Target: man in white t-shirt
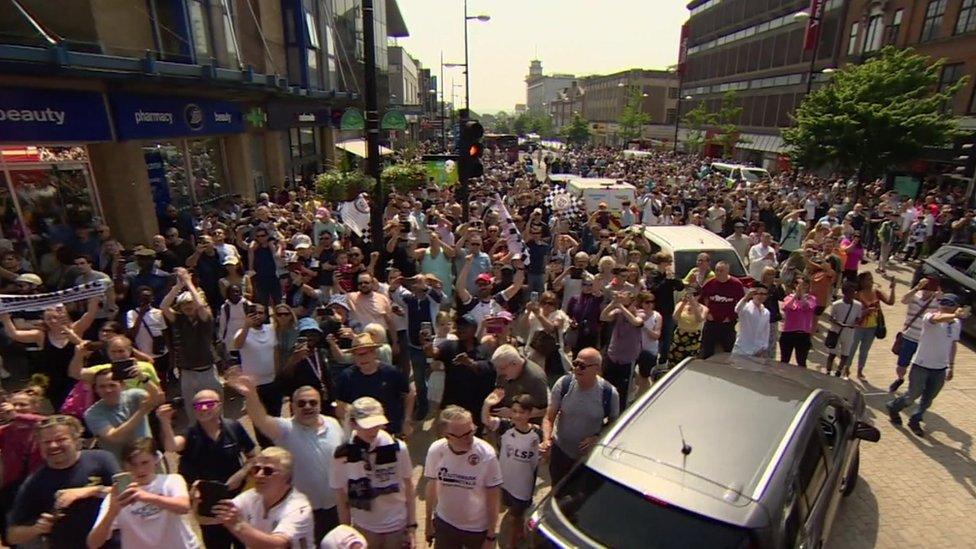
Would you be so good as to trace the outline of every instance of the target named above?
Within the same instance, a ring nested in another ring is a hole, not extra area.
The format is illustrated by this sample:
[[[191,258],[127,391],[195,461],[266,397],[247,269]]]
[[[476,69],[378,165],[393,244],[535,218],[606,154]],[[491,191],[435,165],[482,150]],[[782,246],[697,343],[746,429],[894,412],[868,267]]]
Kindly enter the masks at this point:
[[[394,438],[382,428],[389,423],[380,402],[371,397],[360,397],[351,403],[348,414],[350,426],[353,430],[349,441],[338,448],[330,470],[330,485],[335,490],[340,523],[352,525],[365,536],[369,547],[403,547],[408,540],[411,547],[416,546],[414,538],[417,527],[412,467],[406,444]]]
[[[312,507],[305,495],[295,489],[292,485],[292,454],[281,447],[264,448],[250,469],[255,487],[240,494],[231,500],[223,500],[214,507],[215,515],[228,530],[247,547],[289,547],[293,549],[315,548]]]
[[[707,209],[707,216],[705,221],[706,227],[709,230],[717,234],[721,234],[723,230],[727,214],[726,210],[722,206],[720,201],[716,201]]]
[[[909,418],[908,427],[917,437],[925,436],[920,424],[924,414],[941,390],[945,382],[952,379],[956,352],[963,320],[971,316],[968,308],[960,307],[961,299],[954,294],[944,294],[939,300],[939,311],[924,314],[920,337],[909,374],[909,389],[904,395],[886,403],[890,421],[896,425],[901,425],[900,411],[913,403],[921,396],[917,411]]]
[[[475,436],[475,426],[470,412],[452,404],[441,412],[439,420],[444,437],[436,441],[429,447],[423,474],[427,480],[426,499],[426,535],[428,543],[436,541],[436,547],[481,547],[487,543],[494,544],[496,540],[500,500],[500,487],[503,481],[499,464],[494,448],[487,442]]]
[[[244,326],[238,330],[234,337],[232,348],[240,352],[240,368],[243,373],[253,379],[261,402],[270,415],[276,417],[280,415],[283,397],[280,389],[275,380],[275,352],[277,340],[275,330],[269,319],[266,306],[262,304],[250,304]],[[270,440],[258,432],[258,442],[263,447],[271,446]]]
[[[778,264],[776,248],[773,246],[771,233],[763,233],[760,242],[750,248],[748,256],[749,258],[749,274],[754,280],[758,281],[762,279],[762,274],[766,267],[776,267]]]

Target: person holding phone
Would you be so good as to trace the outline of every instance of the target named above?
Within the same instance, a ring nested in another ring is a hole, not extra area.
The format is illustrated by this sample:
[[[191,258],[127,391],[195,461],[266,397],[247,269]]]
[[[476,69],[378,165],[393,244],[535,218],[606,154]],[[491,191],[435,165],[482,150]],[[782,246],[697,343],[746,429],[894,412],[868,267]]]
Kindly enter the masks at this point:
[[[94,526],[87,537],[87,546],[92,549],[102,547],[116,529],[120,532],[122,547],[129,549],[165,547],[169,549],[196,549],[202,546],[186,516],[190,509],[190,499],[185,480],[178,474],[156,474],[160,458],[152,438],[141,438],[125,444],[121,452],[123,465],[126,473],[113,476],[113,488],[103,500]]]
[[[197,519],[200,525],[204,544],[208,549],[225,549],[242,546],[220,523],[204,505],[208,489],[203,484],[222,486],[226,497],[233,497],[239,493],[247,476],[250,464],[258,454],[258,447],[239,421],[222,416],[223,406],[219,394],[210,390],[202,390],[193,397],[194,421],[183,435],[176,435],[173,428],[174,407],[168,404],[161,405],[155,414],[160,420],[160,440],[165,451],[179,454],[178,471],[195,492],[197,503]]]
[[[245,325],[236,332],[231,349],[238,350],[240,357],[240,367],[241,372],[252,377],[257,385],[258,395],[266,410],[273,416],[279,416],[281,411],[283,396],[276,378],[276,353],[281,351],[277,348],[277,338],[265,305],[253,303],[247,305],[246,312]],[[270,446],[270,440],[258,433],[258,442],[263,446]]]
[[[99,371],[94,378],[94,389],[100,399],[85,412],[85,422],[91,432],[97,436],[101,447],[120,459],[122,447],[128,442],[140,438],[151,436],[147,416],[157,406],[163,402],[164,396],[157,384],[152,382],[145,376],[140,380],[145,388],[123,388],[122,380],[117,379],[118,370],[113,368]]]

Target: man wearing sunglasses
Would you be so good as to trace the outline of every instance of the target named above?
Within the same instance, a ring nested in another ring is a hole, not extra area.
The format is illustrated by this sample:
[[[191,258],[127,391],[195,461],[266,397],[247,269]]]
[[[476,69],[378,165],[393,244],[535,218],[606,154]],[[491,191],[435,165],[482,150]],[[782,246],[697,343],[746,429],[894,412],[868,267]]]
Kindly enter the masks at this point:
[[[600,376],[602,369],[602,356],[597,349],[589,347],[581,349],[573,363],[573,371],[557,380],[552,389],[549,405],[542,423],[543,439],[539,449],[543,454],[550,453],[550,475],[553,486],[567,474],[575,462],[595,443],[604,427],[615,420],[620,412],[620,397],[613,385]]]
[[[292,485],[293,457],[289,451],[277,446],[263,449],[250,468],[250,474],[255,487],[242,493],[231,500],[223,500],[213,507],[215,514],[227,530],[247,547],[309,548],[318,547],[318,539],[314,536],[312,507],[307,497]]]
[[[434,540],[436,547],[475,548],[495,545],[500,503],[501,470],[495,450],[489,443],[475,436],[475,425],[470,412],[453,404],[442,411],[439,418],[440,430],[444,437],[430,445],[427,455],[424,470],[426,481],[426,536],[428,543]]]
[[[184,435],[175,435],[172,422],[175,410],[170,404],[161,405],[155,413],[160,421],[160,443],[165,451],[180,454],[178,471],[192,488],[200,480],[224,482],[233,496],[239,493],[249,472],[248,461],[258,456],[258,448],[246,430],[237,420],[224,417],[220,395],[211,390],[201,390],[191,399],[195,422],[190,425]],[[215,518],[197,516],[205,546],[209,549],[229,549],[234,543],[234,538]]]
[[[315,547],[327,532],[339,524],[335,493],[329,483],[329,475],[335,450],[343,443],[343,430],[336,419],[322,414],[322,396],[318,390],[310,386],[299,387],[292,394],[292,417],[287,419],[270,416],[258,397],[254,380],[247,375],[235,376],[229,383],[245,398],[245,408],[256,429],[268,437],[278,446],[287,450],[294,461],[294,486],[309,498],[313,511],[315,540]],[[292,469],[289,465],[289,477]]]

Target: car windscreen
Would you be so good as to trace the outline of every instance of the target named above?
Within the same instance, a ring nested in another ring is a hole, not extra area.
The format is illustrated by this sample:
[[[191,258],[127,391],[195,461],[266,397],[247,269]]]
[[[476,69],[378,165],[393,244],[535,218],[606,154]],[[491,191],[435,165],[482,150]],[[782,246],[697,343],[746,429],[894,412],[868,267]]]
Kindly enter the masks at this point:
[[[705,250],[699,251],[691,250],[675,252],[674,265],[676,276],[682,278],[688,274],[695,265],[698,254],[704,252],[709,254],[712,267],[719,261],[726,261],[730,266],[730,274],[738,278],[742,278],[747,276],[741,260],[733,249],[722,249],[718,250]]]
[[[755,183],[769,178],[768,172],[764,170],[755,170],[747,168],[743,168],[741,172],[744,179],[751,183]]]
[[[717,521],[647,497],[584,466],[579,466],[559,488],[555,496],[555,503],[568,522],[585,535],[604,547],[629,547],[660,548],[683,547],[738,548],[748,546],[750,539],[749,530]]]

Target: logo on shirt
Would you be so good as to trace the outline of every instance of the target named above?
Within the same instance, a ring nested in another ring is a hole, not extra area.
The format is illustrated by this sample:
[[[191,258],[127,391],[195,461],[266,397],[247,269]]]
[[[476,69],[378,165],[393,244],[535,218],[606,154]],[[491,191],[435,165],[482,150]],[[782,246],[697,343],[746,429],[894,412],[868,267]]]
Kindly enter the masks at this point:
[[[442,467],[438,472],[437,479],[444,485],[470,489],[474,488],[477,484],[477,477],[473,475],[464,475],[450,472],[447,468]]]
[[[467,461],[469,465],[473,466],[477,466],[480,461],[480,456],[477,454],[473,453],[468,456]]]

